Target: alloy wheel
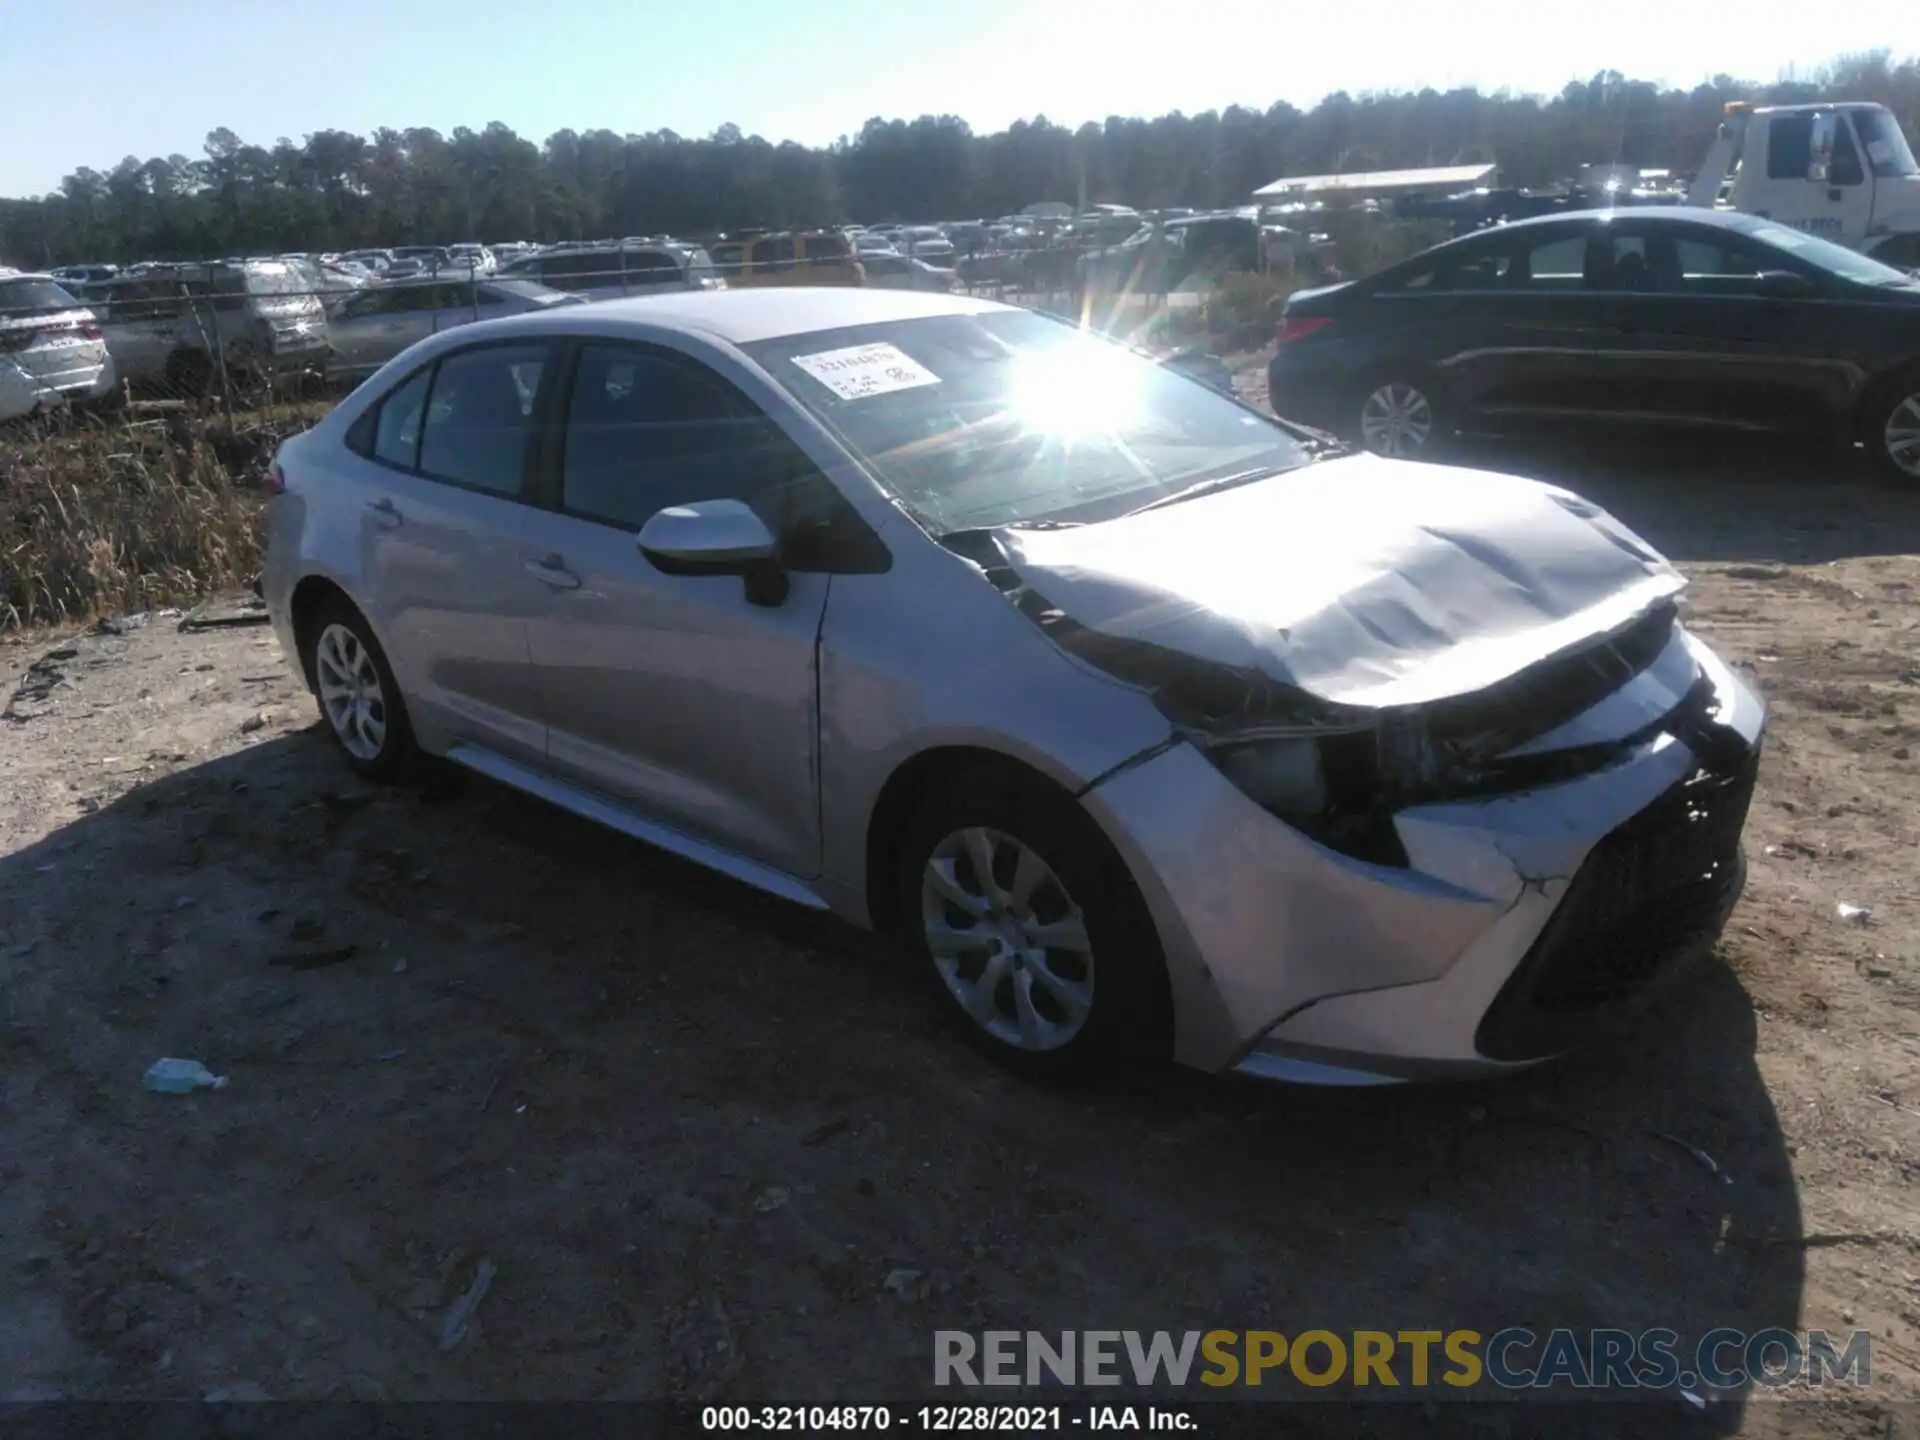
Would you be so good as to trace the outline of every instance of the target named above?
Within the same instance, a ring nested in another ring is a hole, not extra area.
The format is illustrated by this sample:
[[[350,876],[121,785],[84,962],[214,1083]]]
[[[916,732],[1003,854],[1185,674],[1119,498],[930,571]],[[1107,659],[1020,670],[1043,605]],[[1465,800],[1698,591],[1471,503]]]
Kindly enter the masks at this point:
[[[1887,419],[1882,438],[1886,453],[1893,465],[1905,475],[1920,481],[1920,393],[1915,393],[1894,406]]]
[[[1362,406],[1360,421],[1363,443],[1368,450],[1390,457],[1404,457],[1423,451],[1431,439],[1435,421],[1433,407],[1428,397],[1415,387],[1403,382],[1389,382],[1372,391]]]
[[[339,742],[354,758],[371,762],[379,757],[387,741],[387,702],[372,654],[357,634],[345,624],[333,623],[324,628],[315,650],[316,681],[323,710]]]
[[[974,826],[951,832],[932,849],[921,878],[921,918],[926,944],[940,978],[966,1015],[986,1033],[1017,1050],[1056,1051],[1079,1036],[1094,1006],[1095,967],[1085,916],[1055,872],[1037,852],[1015,837],[990,828]]]

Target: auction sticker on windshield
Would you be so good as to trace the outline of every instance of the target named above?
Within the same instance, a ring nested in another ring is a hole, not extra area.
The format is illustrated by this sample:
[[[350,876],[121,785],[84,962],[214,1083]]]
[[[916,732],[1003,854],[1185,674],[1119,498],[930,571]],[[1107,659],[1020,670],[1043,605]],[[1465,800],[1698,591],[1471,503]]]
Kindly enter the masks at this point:
[[[941,383],[938,377],[893,345],[881,342],[792,357],[791,362],[846,401]]]

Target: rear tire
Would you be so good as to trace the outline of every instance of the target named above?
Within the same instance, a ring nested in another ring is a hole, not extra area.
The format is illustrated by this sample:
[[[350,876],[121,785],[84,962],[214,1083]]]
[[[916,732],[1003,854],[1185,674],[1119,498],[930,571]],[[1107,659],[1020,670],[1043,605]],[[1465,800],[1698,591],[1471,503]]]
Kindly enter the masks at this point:
[[[341,594],[324,601],[302,640],[302,662],[313,687],[322,720],[350,766],[371,780],[398,779],[415,757],[415,741],[401,693],[384,652],[361,613]]]
[[[1859,434],[1881,479],[1920,492],[1920,367],[1905,371],[1876,386],[1861,408]]]
[[[975,1045],[1008,1069],[1047,1078],[1081,1080],[1157,1071],[1165,1065],[1171,1046],[1171,1003],[1165,964],[1151,916],[1121,858],[1091,818],[1072,799],[990,768],[959,777],[926,802],[901,836],[898,902],[902,926],[942,1009]]]
[[[1447,406],[1438,385],[1428,377],[1410,372],[1393,372],[1379,376],[1362,386],[1352,425],[1353,436],[1363,449],[1390,458],[1431,461],[1442,453],[1451,434]]]

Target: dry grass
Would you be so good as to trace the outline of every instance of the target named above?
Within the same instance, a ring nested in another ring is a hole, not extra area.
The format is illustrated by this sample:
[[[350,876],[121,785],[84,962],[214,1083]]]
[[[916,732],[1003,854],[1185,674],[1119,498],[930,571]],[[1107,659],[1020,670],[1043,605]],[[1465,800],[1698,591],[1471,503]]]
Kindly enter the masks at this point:
[[[257,571],[260,552],[261,476],[280,438],[307,423],[304,417],[285,411],[275,420],[241,416],[230,429],[223,419],[179,411],[162,419],[57,421],[0,433],[0,629],[64,622],[197,599],[213,591],[243,583]]]

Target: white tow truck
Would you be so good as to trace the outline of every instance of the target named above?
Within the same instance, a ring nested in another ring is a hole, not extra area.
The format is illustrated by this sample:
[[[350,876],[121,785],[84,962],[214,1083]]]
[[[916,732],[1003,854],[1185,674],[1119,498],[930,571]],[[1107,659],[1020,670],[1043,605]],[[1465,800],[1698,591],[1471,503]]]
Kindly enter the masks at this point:
[[[1730,209],[1772,220],[1849,247],[1904,270],[1920,267],[1920,167],[1894,115],[1883,105],[1861,102],[1754,107],[1744,102],[1728,103],[1718,134],[1692,184],[1687,203],[1698,207]]]

